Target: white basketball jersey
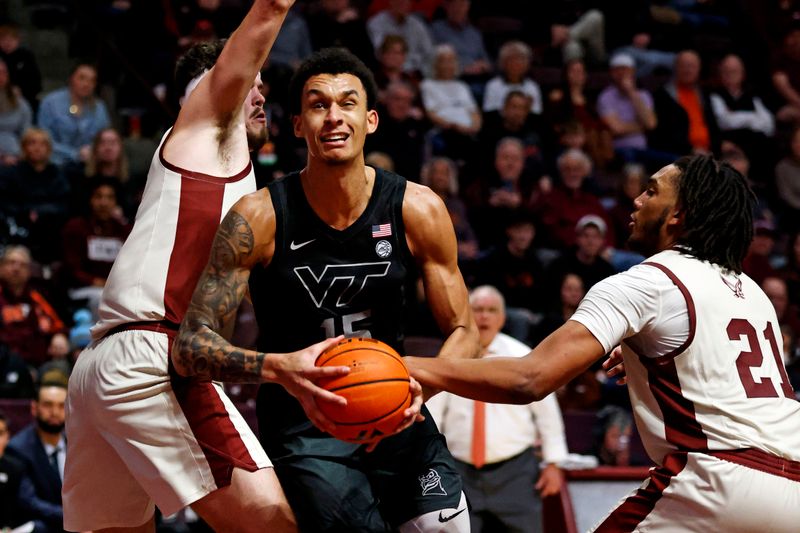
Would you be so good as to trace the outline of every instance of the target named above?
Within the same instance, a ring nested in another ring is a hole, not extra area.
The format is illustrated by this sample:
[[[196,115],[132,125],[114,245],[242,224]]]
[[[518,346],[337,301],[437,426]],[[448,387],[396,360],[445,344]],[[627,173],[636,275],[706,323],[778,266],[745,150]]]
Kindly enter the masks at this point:
[[[219,224],[231,206],[243,196],[255,190],[255,177],[251,164],[233,177],[216,177],[179,168],[163,160],[163,147],[168,131],[152,160],[146,185],[133,228],[118,255],[109,275],[99,307],[99,321],[92,330],[93,339],[100,338],[110,329],[123,323],[164,320],[177,325],[183,318],[198,280],[209,258],[211,245]]]
[[[648,259],[645,264],[662,270],[678,286],[686,301],[690,322],[689,336],[683,346],[668,354],[655,358],[636,353],[629,343],[623,342],[624,358],[632,404],[640,434],[650,457],[660,464],[665,454],[677,450],[709,451],[754,448],[791,460],[800,460],[800,403],[795,400],[783,363],[781,334],[773,306],[758,285],[746,275],[723,274],[720,267],[685,256],[675,251],[664,251]]]

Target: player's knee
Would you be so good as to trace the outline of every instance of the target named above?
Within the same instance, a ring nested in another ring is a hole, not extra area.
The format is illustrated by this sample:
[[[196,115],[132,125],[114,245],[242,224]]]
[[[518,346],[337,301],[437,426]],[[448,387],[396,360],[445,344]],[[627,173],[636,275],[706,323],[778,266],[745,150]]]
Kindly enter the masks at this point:
[[[241,516],[246,517],[246,525],[241,529],[242,533],[260,533],[266,530],[284,533],[294,532],[297,531],[296,519],[288,503],[284,500],[256,501],[252,502],[244,506]],[[240,525],[244,522],[240,520]]]

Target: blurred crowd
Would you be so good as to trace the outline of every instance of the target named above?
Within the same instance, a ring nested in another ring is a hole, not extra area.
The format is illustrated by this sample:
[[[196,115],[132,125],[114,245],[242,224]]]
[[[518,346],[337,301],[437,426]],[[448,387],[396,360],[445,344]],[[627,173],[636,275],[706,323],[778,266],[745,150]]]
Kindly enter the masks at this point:
[[[562,0],[546,2],[499,0],[297,0],[262,71],[270,139],[252,158],[260,186],[305,164],[304,143],[294,137],[285,92],[294,68],[315,49],[346,46],[372,67],[380,89],[378,131],[367,139],[367,162],[429,186],[444,200],[454,222],[462,271],[469,286],[492,285],[502,293],[508,306],[505,332],[533,345],[568,319],[587,290],[595,283],[644,259],[626,247],[630,214],[651,173],[686,153],[712,153],[747,176],[760,200],[746,270],[772,299],[781,322],[785,358],[795,387],[800,388],[800,11],[798,0]],[[20,0],[0,6],[0,157],[0,396],[30,398],[37,378],[52,369],[68,374],[76,353],[88,343],[97,301],[112,264],[132,225],[153,152],[176,115],[182,89],[170,79],[177,56],[195,42],[228,36],[250,6],[245,0],[169,0],[137,3],[131,0],[55,1]],[[600,409],[607,405],[624,405],[628,396],[594,368],[558,392],[562,409]],[[46,61],[27,42],[38,31],[65,31],[73,66],[60,89],[42,90]],[[410,336],[437,336],[435,325],[419,301],[409,306]]]

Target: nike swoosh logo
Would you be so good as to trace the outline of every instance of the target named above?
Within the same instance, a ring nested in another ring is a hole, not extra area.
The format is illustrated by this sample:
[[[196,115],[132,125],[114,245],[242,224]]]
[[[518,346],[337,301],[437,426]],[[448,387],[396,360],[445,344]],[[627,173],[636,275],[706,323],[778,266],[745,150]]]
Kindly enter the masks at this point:
[[[302,247],[315,241],[317,239],[311,239],[311,240],[296,244],[295,244],[293,240],[290,244],[290,249],[293,251],[302,248]]]
[[[438,519],[439,519],[439,522],[443,523],[447,522],[451,520],[466,510],[466,508],[459,510],[453,514],[446,516],[443,515],[443,511],[440,511]]]

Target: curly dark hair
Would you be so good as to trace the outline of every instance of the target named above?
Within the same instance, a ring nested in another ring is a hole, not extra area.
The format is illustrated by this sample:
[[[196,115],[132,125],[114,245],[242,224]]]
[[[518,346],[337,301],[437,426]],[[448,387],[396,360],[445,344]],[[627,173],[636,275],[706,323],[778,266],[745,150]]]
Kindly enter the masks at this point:
[[[292,115],[300,115],[303,89],[306,82],[313,76],[321,74],[350,74],[360,79],[367,96],[367,109],[371,110],[375,108],[377,97],[377,86],[371,70],[357,57],[347,49],[333,47],[320,50],[311,55],[298,67],[289,84],[289,108]]]
[[[207,70],[212,68],[216,62],[225,45],[226,39],[218,39],[210,41],[198,43],[189,48],[176,62],[174,78],[176,90],[182,94],[189,82]]]
[[[757,199],[745,177],[728,164],[718,162],[710,156],[696,155],[681,158],[673,164],[682,172],[676,179],[678,204],[684,215],[684,231],[677,244],[687,247],[692,255],[702,260],[717,264],[738,274],[742,272],[742,263],[753,238],[753,212]]]

